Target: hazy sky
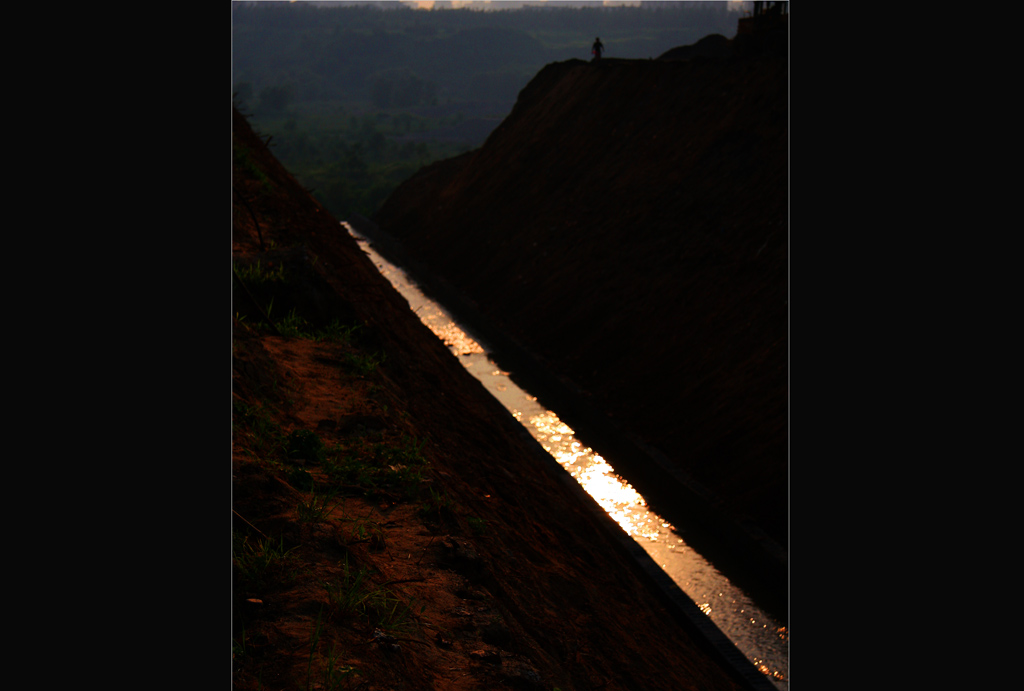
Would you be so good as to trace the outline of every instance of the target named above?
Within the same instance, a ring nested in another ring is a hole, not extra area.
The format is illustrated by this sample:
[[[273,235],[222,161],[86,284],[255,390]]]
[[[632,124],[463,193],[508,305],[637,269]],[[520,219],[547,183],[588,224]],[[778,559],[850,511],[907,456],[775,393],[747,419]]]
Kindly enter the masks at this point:
[[[443,0],[442,4],[456,8],[470,6],[475,6],[481,9],[487,9],[487,6],[492,6],[496,9],[505,9],[519,5],[530,4],[545,4],[550,1],[560,4],[574,4],[569,0],[527,0],[523,2],[519,2],[504,0]],[[431,9],[437,0],[398,0],[405,4],[415,6],[421,9]],[[603,0],[603,4],[607,6],[627,5],[639,5],[641,0]],[[728,3],[730,11],[740,11],[745,9],[743,0],[718,0]],[[271,1],[269,0],[249,0],[253,1]],[[291,3],[298,0],[290,0]]]
[[[493,4],[505,7],[528,3],[512,2],[496,2],[492,3],[491,0],[452,0],[448,4],[454,7],[478,5],[488,5]],[[641,0],[603,0],[604,6],[633,5],[639,5]],[[406,4],[415,5],[424,9],[429,9],[435,4],[435,0],[406,0]],[[727,0],[729,4],[737,9],[741,9],[742,2],[737,0]],[[549,0],[535,0],[527,4],[544,4]]]

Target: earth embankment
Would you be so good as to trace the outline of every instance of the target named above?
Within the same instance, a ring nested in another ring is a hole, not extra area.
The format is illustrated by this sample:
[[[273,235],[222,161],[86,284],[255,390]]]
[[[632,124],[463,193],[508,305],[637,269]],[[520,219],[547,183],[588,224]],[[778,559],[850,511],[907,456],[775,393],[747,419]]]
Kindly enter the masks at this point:
[[[788,70],[786,57],[764,53],[757,55],[643,61],[605,60],[593,64],[575,60],[548,65],[523,89],[512,112],[479,150],[427,167],[400,187],[372,220],[430,275],[439,277],[470,300],[483,317],[526,348],[614,426],[653,448],[711,492],[734,521],[786,549],[788,532],[787,375],[788,295]]]
[[[417,318],[338,223],[286,171],[236,111],[233,126],[233,318],[232,396],[233,678],[235,688],[576,689],[699,689],[730,691],[767,684],[745,660],[744,673],[690,621],[631,555],[622,532],[541,448]]]

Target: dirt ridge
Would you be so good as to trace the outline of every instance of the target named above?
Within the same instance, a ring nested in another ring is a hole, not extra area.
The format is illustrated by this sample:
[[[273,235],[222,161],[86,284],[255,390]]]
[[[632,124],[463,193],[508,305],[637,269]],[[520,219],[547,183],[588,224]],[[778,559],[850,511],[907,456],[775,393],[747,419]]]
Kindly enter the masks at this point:
[[[655,61],[603,60],[596,64],[574,60],[547,65],[523,91],[511,114],[479,150],[428,168],[399,188],[372,220],[430,275],[439,277],[468,298],[495,327],[526,347],[612,423],[635,436],[720,497],[734,521],[775,542],[773,552],[785,555],[788,544],[788,143],[788,69],[785,55],[771,52]]]
[[[232,470],[235,549],[233,665],[236,688],[579,689],[738,689],[752,683],[712,649],[698,630],[679,620],[618,543],[621,539],[572,484],[549,473],[534,441],[418,319],[338,224],[283,168],[237,111],[233,123],[236,205],[232,238],[234,270],[247,289],[235,291],[233,377],[234,421]]]

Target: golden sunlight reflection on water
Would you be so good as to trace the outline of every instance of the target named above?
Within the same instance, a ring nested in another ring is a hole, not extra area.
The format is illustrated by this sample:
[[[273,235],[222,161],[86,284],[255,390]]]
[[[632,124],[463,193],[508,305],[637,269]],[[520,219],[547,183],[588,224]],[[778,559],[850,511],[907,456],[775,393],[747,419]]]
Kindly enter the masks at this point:
[[[417,311],[418,316],[456,355],[481,354],[485,352],[478,343],[455,325],[445,313],[436,307],[431,308],[425,307]]]
[[[584,488],[594,499],[651,557],[757,668],[761,670],[781,691],[788,691],[788,636],[785,627],[773,621],[700,555],[686,545],[676,528],[651,511],[643,497],[617,474],[606,460],[574,437],[574,431],[554,413],[543,408],[535,397],[523,391],[488,357],[484,348],[456,324],[442,308],[424,296],[412,280],[374,251],[366,241],[353,232],[360,245],[382,273],[409,302],[411,308],[465,366]]]
[[[573,438],[574,432],[551,411],[545,411],[530,417],[528,421],[533,428],[534,436],[542,445],[584,488],[609,515],[631,536],[657,540],[660,533],[650,528],[653,522],[668,525],[647,511],[645,500],[633,487],[615,474],[613,469],[600,455]]]

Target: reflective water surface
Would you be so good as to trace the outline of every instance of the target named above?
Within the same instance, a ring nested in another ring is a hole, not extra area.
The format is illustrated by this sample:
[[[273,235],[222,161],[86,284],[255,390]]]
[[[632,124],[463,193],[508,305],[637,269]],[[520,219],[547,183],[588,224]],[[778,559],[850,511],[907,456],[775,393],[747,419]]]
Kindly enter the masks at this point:
[[[469,335],[438,305],[425,296],[405,273],[379,255],[368,242],[343,223],[381,272],[408,301],[415,313],[443,341],[462,363],[530,432],[539,442],[584,488],[605,511],[631,536],[757,668],[767,675],[780,690],[788,691],[788,632],[679,537],[674,527],[648,509],[644,498],[616,473],[607,460],[574,438],[574,432],[553,413],[539,405],[536,398],[521,389],[487,355],[483,347]]]

